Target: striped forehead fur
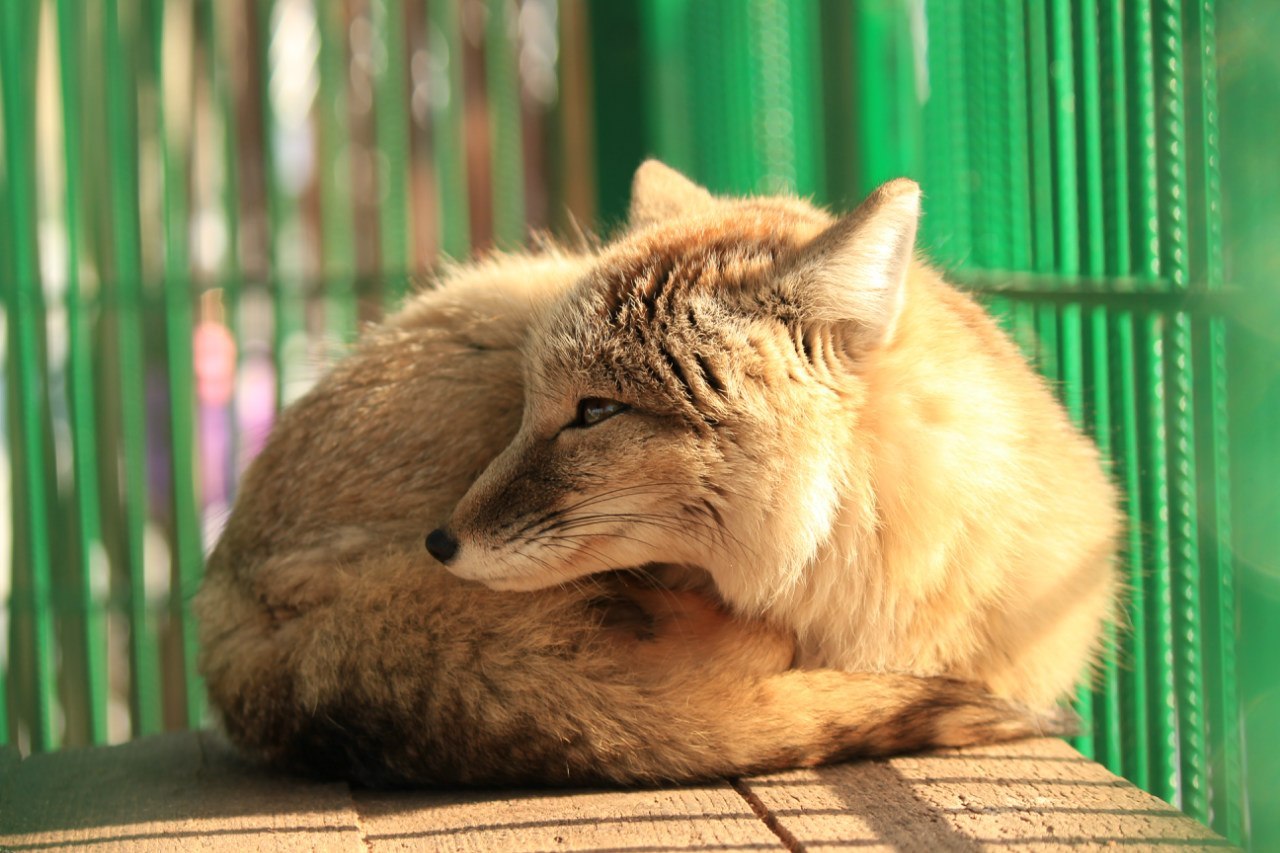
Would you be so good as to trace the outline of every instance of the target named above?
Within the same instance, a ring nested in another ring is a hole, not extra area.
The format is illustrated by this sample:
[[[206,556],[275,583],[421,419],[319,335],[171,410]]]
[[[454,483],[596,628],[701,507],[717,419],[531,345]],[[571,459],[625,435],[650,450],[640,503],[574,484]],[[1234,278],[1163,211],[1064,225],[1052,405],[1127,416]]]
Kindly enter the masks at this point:
[[[642,228],[607,252],[559,314],[558,335],[567,346],[561,353],[573,359],[566,369],[590,367],[595,376],[610,374],[620,394],[628,386],[649,400],[662,399],[699,420],[712,421],[728,388],[724,371],[717,368],[717,353],[725,350],[725,314],[789,321],[790,312],[781,295],[764,284],[831,221],[828,216],[794,199],[759,199],[733,203],[733,216],[721,209],[712,215]]]

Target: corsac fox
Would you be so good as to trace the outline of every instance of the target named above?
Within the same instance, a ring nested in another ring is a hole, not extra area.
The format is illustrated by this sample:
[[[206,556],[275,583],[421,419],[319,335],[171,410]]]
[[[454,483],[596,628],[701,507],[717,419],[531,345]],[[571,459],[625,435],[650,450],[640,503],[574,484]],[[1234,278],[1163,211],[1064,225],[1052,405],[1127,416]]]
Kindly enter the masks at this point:
[[[803,202],[786,198],[718,199],[663,165],[642,165],[635,182],[633,229],[608,248],[536,320],[528,337],[524,412],[518,433],[463,496],[446,525],[430,533],[426,546],[455,574],[499,590],[536,590],[613,568],[664,562],[704,569],[731,611],[794,631],[799,665],[959,677],[1041,711],[1068,695],[1088,668],[1113,609],[1117,498],[1096,451],[986,313],[913,256],[919,209],[919,187],[905,178],[885,184],[849,215],[837,220]]]
[[[549,460],[541,474],[527,466],[494,485],[528,435],[532,416],[548,432],[546,358],[564,322],[567,302],[597,288],[608,299],[617,249],[588,249],[496,258],[456,269],[371,333],[311,391],[285,412],[246,477],[194,604],[200,627],[202,673],[230,738],[249,753],[286,767],[374,784],[565,784],[691,781],[873,755],[1009,739],[1044,732],[1047,719],[974,684],[948,677],[797,667],[796,632],[766,616],[734,615],[698,573],[703,560],[717,561],[715,583],[724,584],[724,560],[743,567],[759,544],[728,524],[724,500],[771,502],[770,481],[716,482],[713,503],[674,490],[699,484],[703,468],[680,469],[686,458],[651,454],[649,440],[687,424],[681,414],[656,412],[620,384],[598,387],[570,413],[565,441],[608,436],[637,455],[610,468],[548,441],[530,457]],[[696,364],[671,389],[733,398],[757,382],[756,397],[795,381],[786,367],[745,360],[732,349],[777,346],[724,312],[659,319],[670,303],[654,292],[655,337],[674,322],[725,322],[726,350],[701,350],[688,368],[661,361],[654,387]],[[495,591],[443,571],[422,549],[422,532],[445,521],[454,505],[459,566],[488,580],[480,548],[495,551],[495,572],[520,564],[529,592]],[[628,246],[656,230],[645,223],[675,201],[688,182],[660,191],[667,172],[650,165],[639,172]],[[832,358],[822,369],[833,401],[841,395],[835,339],[812,338],[810,359]],[[607,526],[585,527],[622,508],[609,500],[648,491],[652,502]],[[617,292],[624,301],[604,308],[622,327],[639,321],[645,298]],[[655,547],[642,561],[620,565],[611,535]],[[732,274],[755,250],[729,256],[706,255],[705,275]],[[680,563],[695,550],[683,545],[660,557],[657,536],[703,543],[697,561]],[[732,251],[716,232],[698,223],[684,238]],[[820,494],[841,474],[797,467]],[[770,204],[807,211],[793,203],[761,203],[753,218],[763,234]],[[498,554],[502,536],[538,543]],[[633,570],[572,579],[588,570],[621,567]],[[726,442],[737,428],[727,417],[719,427]],[[893,627],[873,618],[865,631],[884,632]],[[786,470],[790,451],[779,451],[774,466]],[[642,481],[633,479],[640,462],[651,469]],[[726,584],[722,594],[736,606],[736,589]],[[661,268],[634,273],[658,281]],[[576,464],[583,477],[565,489]],[[619,336],[617,356],[634,342]],[[797,421],[824,415],[795,410]],[[594,355],[600,339],[580,341]]]

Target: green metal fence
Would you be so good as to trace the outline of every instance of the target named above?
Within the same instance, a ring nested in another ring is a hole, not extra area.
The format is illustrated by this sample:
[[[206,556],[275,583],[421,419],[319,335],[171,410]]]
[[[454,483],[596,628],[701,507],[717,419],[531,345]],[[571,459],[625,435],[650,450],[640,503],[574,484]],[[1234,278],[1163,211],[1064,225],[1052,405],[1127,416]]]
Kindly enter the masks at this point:
[[[642,157],[656,154],[719,192],[797,192],[845,208],[881,180],[904,173],[920,179],[926,194],[923,240],[931,256],[983,297],[1059,391],[1071,415],[1097,437],[1128,497],[1127,616],[1079,709],[1088,726],[1078,748],[1234,839],[1265,850],[1280,845],[1280,691],[1273,657],[1280,648],[1280,268],[1274,235],[1280,232],[1280,65],[1269,46],[1280,34],[1280,10],[1266,0],[821,0],[614,0],[11,0],[0,5],[0,281],[3,285],[3,436],[0,458],[0,738],[34,750],[113,741],[204,721],[188,602],[241,470],[268,430],[274,407],[303,392],[328,354],[403,295],[411,275],[479,247],[518,245],[530,228],[566,231],[583,222],[606,230],[622,219],[630,173]]]

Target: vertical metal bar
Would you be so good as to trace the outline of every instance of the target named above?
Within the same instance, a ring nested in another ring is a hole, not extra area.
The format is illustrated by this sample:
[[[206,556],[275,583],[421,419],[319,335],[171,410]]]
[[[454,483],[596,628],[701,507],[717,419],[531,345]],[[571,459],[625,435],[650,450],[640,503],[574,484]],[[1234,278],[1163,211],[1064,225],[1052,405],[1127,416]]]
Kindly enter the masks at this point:
[[[382,62],[375,79],[375,132],[378,154],[378,174],[380,261],[389,308],[400,300],[405,293],[409,263],[408,156],[409,135],[407,113],[405,77],[404,14],[401,0],[376,0],[372,4],[372,25],[376,40],[382,47]]]
[[[321,277],[326,283],[326,331],[348,341],[355,336],[358,324],[358,314],[354,289],[356,269],[350,163],[351,152],[348,125],[347,85],[349,60],[346,45],[346,14],[343,4],[321,2],[316,7],[319,40],[319,90],[317,104],[319,132],[319,176],[322,242]]]
[[[1066,278],[1078,277],[1080,270],[1079,202],[1076,117],[1077,103],[1075,88],[1073,32],[1070,0],[1053,0],[1051,21],[1050,74],[1054,163],[1053,221],[1056,233],[1055,272]],[[1068,412],[1076,425],[1083,425],[1082,327],[1080,305],[1066,304],[1059,310],[1060,332],[1060,374],[1063,381],[1063,397]]]
[[[820,59],[821,41],[819,7],[812,3],[794,3],[788,5],[788,57],[795,129],[794,152],[796,174],[795,191],[803,197],[814,197],[825,185],[825,161],[822,155],[822,141],[825,137],[825,117],[821,108],[823,97]]]
[[[1099,52],[1099,26],[1097,0],[1083,0],[1078,4],[1079,26],[1079,62],[1081,133],[1084,162],[1082,173],[1083,235],[1082,269],[1089,278],[1099,280],[1107,275],[1105,226],[1102,85],[1102,64]],[[1090,391],[1091,431],[1108,466],[1114,469],[1110,381],[1111,361],[1108,337],[1110,311],[1102,304],[1089,308],[1086,320],[1089,345],[1087,373]],[[1122,774],[1120,690],[1115,625],[1107,625],[1099,683],[1095,687],[1095,717],[1094,724],[1095,756],[1115,772]]]
[[[161,713],[156,628],[148,606],[143,547],[147,508],[145,453],[146,442],[142,304],[142,270],[139,213],[134,39],[122,27],[117,0],[105,0],[104,53],[112,73],[106,75],[106,112],[111,173],[108,177],[111,209],[114,288],[118,321],[121,422],[125,517],[122,540],[129,580],[132,728],[134,735],[152,734],[161,728]]]
[[[234,103],[234,87],[229,73],[231,58],[227,53],[228,39],[225,32],[228,5],[211,0],[201,0],[199,8],[205,30],[208,70],[212,95],[212,106],[217,112],[221,137],[220,149],[222,180],[219,204],[226,237],[226,249],[221,267],[218,272],[226,325],[234,344],[237,372],[242,355],[240,311],[242,280],[240,248],[240,203],[237,140],[238,121]],[[227,502],[234,497],[239,470],[240,438],[237,429],[237,396],[232,394],[225,422],[229,432],[225,476],[228,487]]]
[[[980,0],[977,11],[978,79],[980,83],[981,133],[977,147],[980,159],[979,198],[981,203],[977,215],[975,259],[982,269],[1008,270],[1011,266],[1008,244],[1014,239],[1010,167],[1012,148],[1019,143],[1010,133],[1012,118],[1009,114],[1009,81],[1004,73],[1009,34],[1004,26],[1006,15],[1001,6],[996,0]],[[999,305],[1007,310],[1010,303],[1003,299]]]
[[[1147,643],[1147,551],[1144,533],[1143,510],[1145,491],[1139,447],[1139,388],[1135,355],[1136,316],[1130,309],[1118,309],[1108,325],[1111,348],[1112,411],[1119,415],[1114,419],[1112,452],[1120,472],[1127,512],[1127,542],[1122,554],[1127,570],[1125,576],[1129,592],[1127,629],[1119,632],[1116,654],[1124,664],[1120,667],[1108,658],[1104,677],[1114,686],[1110,712],[1115,718],[1108,731],[1108,762],[1115,762],[1115,750],[1119,749],[1122,773],[1143,788],[1149,787],[1152,769]],[[1126,69],[1129,52],[1124,6],[1121,0],[1109,0],[1100,21],[1099,38],[1103,78],[1112,82],[1103,91],[1104,105],[1103,126],[1108,129],[1103,155],[1106,258],[1106,271],[1113,275],[1132,275],[1134,254],[1131,249],[1129,144],[1130,102]]]
[[[1146,789],[1150,778],[1148,667],[1146,651],[1146,554],[1142,518],[1142,477],[1138,452],[1137,411],[1138,390],[1135,384],[1134,340],[1135,318],[1133,310],[1122,308],[1115,310],[1110,329],[1112,348],[1112,411],[1117,413],[1113,449],[1121,478],[1127,513],[1127,538],[1122,554],[1128,591],[1128,627],[1118,632],[1122,718],[1121,732],[1123,775]],[[1113,83],[1102,91],[1106,107],[1104,124],[1108,129],[1104,150],[1105,180],[1107,270],[1111,275],[1128,276],[1134,274],[1131,247],[1129,136],[1130,110],[1125,7],[1121,0],[1107,0],[1107,8],[1099,23],[1103,77]]]
[[[1139,317],[1139,346],[1142,350],[1139,384],[1143,397],[1141,454],[1142,464],[1147,473],[1143,516],[1150,526],[1150,595],[1146,600],[1150,673],[1149,684],[1152,690],[1152,792],[1175,805],[1180,805],[1178,778],[1179,772],[1173,638],[1169,506],[1169,486],[1167,472],[1168,435],[1165,417],[1167,406],[1164,336],[1167,319],[1158,311],[1145,311]]]
[[[1206,657],[1212,655],[1212,667],[1206,667],[1206,690],[1210,692],[1213,714],[1210,735],[1209,785],[1212,794],[1211,813],[1214,828],[1237,844],[1245,844],[1244,795],[1241,719],[1236,666],[1236,632],[1238,608],[1231,541],[1232,534],[1229,472],[1227,404],[1228,400],[1227,341],[1226,322],[1218,316],[1203,320],[1208,381],[1201,385],[1200,402],[1206,413],[1209,448],[1200,477],[1205,494],[1201,505],[1211,504],[1215,535],[1204,543],[1207,553],[1205,563],[1213,568],[1210,577],[1203,579],[1206,645]]]
[[[443,76],[448,82],[448,98],[433,99],[433,144],[438,190],[438,220],[440,224],[440,245],[445,255],[454,258],[464,258],[470,249],[468,202],[466,182],[466,150],[464,142],[463,113],[464,100],[461,31],[455,3],[444,0],[432,0],[428,8],[433,34],[429,45],[441,55],[438,59],[443,65]]]
[[[1179,803],[1177,722],[1174,675],[1169,506],[1164,335],[1165,318],[1155,310],[1141,311],[1137,319],[1139,344],[1143,349],[1139,378],[1142,464],[1147,473],[1144,492],[1143,518],[1149,529],[1148,565],[1149,593],[1146,597],[1148,641],[1148,689],[1152,691],[1150,791],[1172,803]],[[1159,205],[1156,115],[1156,84],[1151,0],[1136,0],[1132,7],[1130,54],[1134,64],[1131,101],[1136,112],[1132,183],[1135,233],[1134,260],[1137,273],[1151,281],[1159,280],[1162,236],[1159,224]]]
[[[176,64],[190,61],[190,55],[165,50],[182,39],[175,27],[186,26],[186,45],[192,44],[193,8],[169,1],[154,3],[151,12],[153,61],[158,71],[157,122],[161,149],[164,261],[165,340],[168,374],[171,440],[170,457],[173,494],[174,553],[177,582],[174,586],[173,614],[180,625],[187,725],[198,728],[203,721],[204,687],[196,671],[197,637],[196,624],[185,605],[200,583],[203,566],[202,530],[196,501],[197,487],[196,464],[197,458],[192,337],[194,328],[187,240],[191,228],[187,192],[189,145],[180,149],[174,139],[190,139],[189,127],[175,132],[175,114],[195,96],[189,87],[180,90],[174,81],[191,81]]]
[[[1052,184],[1058,190],[1053,194],[1053,216],[1057,249],[1054,269],[1064,277],[1078,277],[1080,252],[1079,215],[1079,191],[1077,185],[1077,135],[1073,32],[1070,0],[1052,0],[1052,10],[1049,22],[1051,36],[1048,80],[1050,87],[1052,121],[1050,127],[1053,134],[1051,145],[1055,160]],[[1072,400],[1068,393],[1068,406],[1077,422],[1081,407],[1079,399]]]
[[[1208,532],[1201,530],[1202,612],[1204,619],[1208,786],[1213,827],[1237,844],[1245,843],[1240,709],[1236,671],[1236,626],[1238,617],[1232,539],[1227,416],[1227,355],[1226,324],[1221,317],[1212,316],[1199,320],[1196,341],[1199,383],[1197,435],[1205,449],[1198,454],[1199,501]],[[1197,89],[1198,98],[1187,93],[1188,114],[1198,116],[1196,144],[1189,144],[1187,152],[1195,181],[1188,198],[1198,216],[1193,218],[1191,237],[1200,243],[1198,271],[1209,290],[1219,290],[1223,285],[1222,209],[1218,115],[1217,28],[1214,1],[1187,2],[1187,82]]]
[[[6,334],[5,345],[0,351],[0,368],[5,372],[4,394],[0,396],[0,416],[6,425],[0,449],[6,461],[16,457],[19,439],[10,425],[9,415],[15,395],[10,375],[15,368],[14,343],[9,330],[16,314],[17,277],[11,266],[14,252],[11,247],[12,229],[0,229],[0,304],[4,309]],[[0,639],[5,645],[0,661],[0,747],[10,742],[9,709],[11,694],[9,675],[14,669],[18,655],[17,625],[13,618],[16,611],[16,592],[11,586],[4,610],[10,618]],[[10,194],[8,181],[7,126],[4,85],[0,79],[0,212],[7,214],[10,209]],[[9,570],[11,583],[16,580],[19,569],[17,543],[10,547]],[[7,75],[8,44],[5,36],[0,35],[0,75]],[[10,523],[15,529],[21,522],[17,512],[18,500],[11,498]],[[19,486],[10,466],[10,494],[15,495]],[[0,27],[9,25],[8,12],[0,9]]]
[[[1050,57],[1049,76],[1052,124],[1053,178],[1053,218],[1056,248],[1054,268],[1059,275],[1069,278],[1078,276],[1080,270],[1079,200],[1077,149],[1075,53],[1071,8],[1069,0],[1053,0],[1049,18]],[[1081,307],[1075,302],[1054,309],[1058,336],[1058,372],[1064,404],[1073,422],[1079,426],[1084,426],[1082,329]],[[1077,697],[1076,707],[1082,722],[1082,734],[1074,740],[1076,747],[1089,758],[1095,755],[1092,690],[1082,687]],[[1042,321],[1047,326],[1050,322],[1047,311]]]
[[[860,159],[858,193],[865,194],[884,181],[903,175],[920,176],[919,103],[916,78],[915,45],[910,9],[903,3],[855,4],[853,11],[855,43],[853,49],[858,68],[854,82],[857,109],[856,150]],[[833,152],[838,156],[850,156],[849,152]],[[930,59],[941,59],[940,51]]]
[[[510,0],[487,0],[488,15],[485,33],[485,62],[487,91],[489,97],[492,158],[494,229],[495,242],[502,248],[512,248],[524,240],[525,194],[523,167],[523,145],[520,83],[514,58],[515,50]]]
[[[273,315],[272,352],[276,385],[276,407],[281,408],[290,401],[289,387],[293,371],[288,347],[292,336],[293,315],[291,291],[297,284],[290,272],[283,268],[280,242],[286,216],[285,201],[277,178],[278,168],[275,159],[277,128],[275,109],[271,95],[271,81],[277,71],[271,50],[274,28],[276,0],[262,0],[253,4],[260,68],[264,77],[259,83],[265,90],[260,96],[262,112],[262,177],[266,188],[268,261]]]
[[[86,715],[91,743],[106,742],[107,689],[105,652],[107,640],[104,616],[108,567],[95,557],[101,553],[100,497],[96,453],[96,411],[92,326],[84,304],[80,281],[81,131],[80,119],[83,34],[82,19],[84,13],[82,0],[58,0],[57,17],[64,144],[65,196],[68,283],[66,292],[74,478],[77,522],[82,639],[87,678]]]
[[[1053,206],[1051,117],[1048,97],[1050,92],[1047,22],[1044,7],[1041,3],[1031,0],[1027,3],[1025,19],[1028,67],[1026,71],[1029,110],[1028,121],[1030,146],[1033,266],[1036,271],[1047,273],[1055,269]]]
[[[1202,673],[1198,512],[1195,484],[1195,447],[1191,317],[1181,310],[1172,315],[1167,342],[1170,397],[1166,415],[1168,420],[1171,512],[1174,645],[1182,809],[1202,821],[1208,821],[1205,769],[1203,681]],[[1185,116],[1183,92],[1182,25],[1179,0],[1157,0],[1156,48],[1157,105],[1161,138],[1161,187],[1162,271],[1175,289],[1187,289],[1189,263]]]
[[[614,34],[639,31],[641,0],[611,0],[605,3],[585,2],[588,35],[592,48],[590,59],[592,126],[595,142],[595,178],[599,221],[607,228],[625,220],[632,172],[647,152],[650,136],[647,126],[648,115],[644,109],[644,83],[652,72],[634,40],[617,43]],[[695,28],[697,19],[714,5],[714,0],[688,5],[689,27]],[[709,81],[699,73],[694,73],[695,100],[705,109],[700,91]],[[701,51],[692,57],[696,62],[714,49],[714,44],[704,44]],[[695,177],[705,182],[710,180],[700,161]],[[609,44],[611,49],[602,51],[599,46]]]
[[[955,135],[952,140],[955,165],[954,178],[956,235],[953,241],[953,262],[960,268],[973,266],[975,261],[976,224],[982,201],[980,168],[983,156],[979,150],[982,100],[978,92],[981,58],[978,54],[981,41],[981,21],[976,3],[953,4],[952,19],[944,35],[949,42],[947,54],[950,60],[948,74],[952,75],[957,97],[949,103],[950,123]]]
[[[755,154],[750,183],[756,191],[767,193],[796,192],[798,184],[798,138],[806,133],[804,126],[807,117],[797,114],[797,103],[792,89],[795,71],[786,9],[777,4],[750,0],[745,6],[744,21],[749,41],[737,46],[748,50],[750,112],[752,127],[752,148]]]
[[[1027,3],[1028,86],[1030,131],[1032,150],[1032,263],[1035,272],[1052,274],[1057,268],[1055,216],[1056,210],[1053,194],[1053,124],[1051,62],[1047,10],[1042,3]],[[1037,363],[1042,373],[1056,384],[1062,378],[1059,363],[1059,317],[1054,305],[1042,302],[1033,307],[1036,314]]]
[[[1053,150],[1050,64],[1047,10],[1042,3],[1029,0],[1025,8],[1028,68],[1029,125],[1030,129],[1032,190],[1032,263],[1035,271],[1048,274],[1057,268],[1055,249],[1055,212],[1053,186]],[[1041,303],[1035,306],[1035,320],[1038,368],[1055,383],[1060,377],[1058,362],[1058,317],[1054,305]]]
[[[1124,760],[1125,776],[1144,789],[1150,790],[1153,764],[1151,722],[1153,718],[1149,673],[1153,668],[1148,655],[1148,604],[1150,581],[1146,571],[1152,560],[1145,533],[1144,524],[1148,485],[1144,480],[1141,450],[1140,403],[1144,391],[1140,382],[1136,355],[1138,319],[1132,310],[1117,311],[1111,331],[1115,356],[1113,411],[1119,412],[1116,449],[1123,462],[1122,485],[1125,495],[1128,524],[1124,553],[1128,563],[1129,605],[1129,626],[1122,639],[1126,665],[1121,673],[1126,709],[1124,736]]]
[[[725,111],[725,123],[703,142],[707,145],[722,146],[727,168],[725,190],[739,194],[761,191],[756,182],[761,172],[751,109],[752,90],[760,85],[757,79],[758,66],[752,59],[748,46],[750,33],[746,4],[716,0],[719,23],[719,64],[714,73]]]
[[[15,434],[13,444],[22,455],[12,459],[21,492],[17,503],[26,509],[15,518],[25,529],[15,531],[26,545],[25,561],[29,572],[28,600],[19,605],[29,607],[34,634],[34,715],[31,734],[32,747],[41,751],[54,749],[59,741],[55,720],[57,693],[50,582],[51,564],[46,470],[47,448],[44,439],[45,388],[41,376],[42,355],[40,329],[44,314],[35,229],[34,80],[36,52],[28,47],[34,42],[37,7],[26,4],[4,4],[0,39],[0,83],[2,99],[7,210],[5,216],[13,233],[10,245],[13,280],[6,281],[4,296],[18,410],[12,419]]]
[[[723,127],[723,111],[724,101],[717,88],[717,72],[721,42],[717,17],[718,5],[715,1],[689,7],[686,19],[690,32],[687,48],[687,58],[692,71],[693,89],[690,118],[694,128],[694,141],[697,166],[694,177],[714,191],[725,190],[727,181],[723,176],[725,158],[709,155],[717,127]]]
[[[1002,79],[1008,82],[1006,112],[1009,118],[1008,181],[1009,235],[1004,249],[1008,252],[1008,268],[1015,271],[1033,271],[1032,194],[1031,130],[1029,120],[1029,95],[1027,89],[1027,70],[1028,66],[1026,28],[1022,4],[1017,2],[998,3],[1003,12],[1003,43],[1005,51]],[[1024,300],[1018,300],[1012,305],[1014,338],[1029,358],[1034,356],[1035,308]]]
[[[4,348],[0,348],[0,367],[3,371],[5,393],[0,396],[0,416],[5,422],[4,441],[0,445],[0,454],[4,454],[9,481],[11,513],[9,522],[15,530],[21,523],[16,495],[20,487],[18,475],[7,461],[17,457],[21,441],[11,424],[9,412],[14,408],[14,383],[10,378],[16,367],[11,326],[16,323],[18,291],[17,277],[11,266],[14,252],[11,246],[12,229],[0,229],[0,305],[4,311],[6,335]],[[17,608],[17,592],[11,584],[4,607],[8,620],[0,639],[4,644],[0,662],[0,747],[10,742],[9,707],[12,693],[16,694],[16,688],[10,688],[9,674],[16,668],[19,647],[17,624],[14,618]],[[0,211],[7,215],[10,210],[9,167],[7,150],[8,124],[6,109],[5,86],[0,78]],[[15,541],[10,548],[8,568],[10,583],[16,582],[20,568],[18,545]],[[8,75],[8,44],[5,36],[0,33],[0,75]],[[8,12],[0,9],[0,26],[9,26]]]
[[[946,151],[948,184],[944,191],[949,194],[950,230],[946,238],[945,260],[954,266],[963,267],[972,264],[973,244],[973,212],[972,208],[973,160],[970,149],[971,128],[969,119],[970,83],[966,58],[966,33],[964,11],[959,4],[950,3],[938,5],[939,19],[936,26],[930,26],[930,44],[940,49],[942,54],[936,67],[940,76],[945,76],[948,91],[941,102],[945,111],[949,138],[946,142]]]
[[[941,3],[938,8],[929,7],[926,23],[926,82],[928,97],[922,105],[923,145],[923,169],[921,177],[924,215],[920,225],[920,242],[938,262],[945,262],[948,258],[946,244],[954,230],[951,202],[952,164],[950,156],[948,117],[943,104],[952,94],[943,55],[947,46],[941,37],[942,18],[947,6]],[[876,71],[870,60],[873,55],[859,49],[855,73],[859,79],[875,79]],[[859,47],[866,36],[866,27],[873,25],[869,5],[865,11],[860,5],[857,20],[859,28]],[[869,176],[863,174],[862,192],[871,189]],[[869,145],[876,144],[865,131],[859,137]]]
[[[688,4],[683,0],[654,0],[641,6],[644,37],[641,44],[647,52],[652,73],[645,82],[646,109],[652,119],[651,139],[652,153],[674,168],[690,174],[696,169],[696,143],[693,123],[688,108],[693,99],[690,55],[694,48],[687,20]]]
[[[1280,693],[1277,689],[1277,651],[1280,645],[1280,443],[1276,439],[1276,424],[1280,423],[1280,389],[1276,368],[1280,363],[1280,288],[1276,287],[1277,235],[1280,231],[1280,170],[1274,169],[1276,142],[1280,137],[1280,75],[1276,73],[1276,44],[1280,37],[1280,5],[1272,0],[1228,0],[1216,4],[1218,83],[1221,95],[1221,157],[1215,162],[1222,178],[1222,251],[1230,260],[1231,305],[1236,309],[1227,319],[1230,396],[1223,395],[1230,414],[1231,522],[1230,529],[1236,591],[1234,625],[1239,632],[1233,669],[1239,677],[1240,714],[1226,724],[1238,730],[1248,749],[1242,772],[1247,784],[1241,797],[1247,801],[1242,840],[1247,850],[1280,851],[1280,725]]]

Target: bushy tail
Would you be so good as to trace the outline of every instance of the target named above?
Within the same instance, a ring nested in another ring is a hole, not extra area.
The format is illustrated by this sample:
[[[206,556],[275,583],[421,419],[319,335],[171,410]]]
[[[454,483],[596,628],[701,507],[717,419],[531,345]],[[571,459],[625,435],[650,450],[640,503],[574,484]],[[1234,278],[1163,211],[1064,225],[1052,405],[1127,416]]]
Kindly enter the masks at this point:
[[[825,670],[794,670],[764,679],[753,696],[742,696],[736,711],[735,731],[724,731],[723,766],[707,768],[707,775],[733,776],[820,764],[861,757],[878,757],[945,747],[960,747],[1059,733],[1062,727],[997,697],[971,683],[949,678],[869,673],[848,673]]]

